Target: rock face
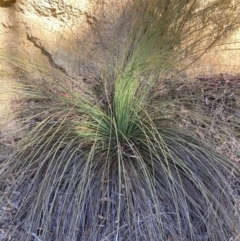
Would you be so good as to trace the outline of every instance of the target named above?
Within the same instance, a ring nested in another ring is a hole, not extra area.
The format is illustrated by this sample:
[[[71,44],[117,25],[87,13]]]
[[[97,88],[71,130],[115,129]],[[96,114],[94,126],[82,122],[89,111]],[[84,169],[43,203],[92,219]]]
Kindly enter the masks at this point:
[[[20,59],[26,60],[25,66],[30,60],[41,66],[47,67],[51,66],[69,75],[80,75],[85,68],[83,60],[92,56],[97,59],[103,52],[104,48],[109,48],[103,44],[111,41],[111,48],[116,48],[122,40],[124,42],[127,29],[127,18],[128,14],[124,10],[128,0],[29,0],[0,0],[0,55],[14,56]],[[210,55],[210,62],[214,62],[234,65],[240,67],[240,60],[239,55],[235,51],[234,56],[221,56],[214,59],[214,56]],[[9,66],[0,59],[0,68],[8,69]],[[209,58],[207,56],[204,62],[205,66]],[[88,48],[88,52],[83,49]],[[13,71],[10,67],[8,71]],[[231,57],[231,62],[228,61]]]
[[[120,23],[115,19],[122,16],[124,3],[127,1],[114,0],[114,17],[111,11],[105,11],[111,9],[113,0],[109,1],[99,0],[98,1],[84,0],[79,1],[73,0],[0,0],[0,54],[12,55],[19,58],[33,61],[40,65],[47,67],[49,65],[69,75],[78,74],[81,69],[80,56],[87,58],[87,56],[82,56],[84,47],[86,47],[94,53],[102,40],[98,33],[100,29],[105,39],[108,32],[109,38],[114,30],[116,33],[115,40],[120,33],[116,25]],[[1,67],[8,67],[1,63]]]

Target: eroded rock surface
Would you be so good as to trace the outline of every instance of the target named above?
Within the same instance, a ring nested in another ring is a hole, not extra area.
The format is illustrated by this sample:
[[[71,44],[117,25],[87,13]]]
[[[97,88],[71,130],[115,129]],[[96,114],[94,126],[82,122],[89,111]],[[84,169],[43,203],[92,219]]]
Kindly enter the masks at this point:
[[[124,8],[124,1],[117,0],[103,1],[99,1],[83,0],[79,1],[71,0],[11,0],[0,0],[0,54],[13,55],[22,59],[29,59],[37,63],[46,67],[50,65],[69,75],[78,75],[81,68],[80,57],[86,58],[89,56],[83,56],[83,47],[93,52],[99,53],[99,46],[102,42],[103,38],[110,38],[115,34],[114,38],[117,42],[123,35],[119,28],[122,22],[117,20],[122,16]],[[1,67],[6,68],[5,63],[1,63]],[[101,36],[98,35],[101,29]]]

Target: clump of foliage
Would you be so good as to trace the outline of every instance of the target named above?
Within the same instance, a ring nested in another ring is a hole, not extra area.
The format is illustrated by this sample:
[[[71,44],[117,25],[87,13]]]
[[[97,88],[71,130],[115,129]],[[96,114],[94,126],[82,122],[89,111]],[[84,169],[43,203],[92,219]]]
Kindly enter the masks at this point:
[[[211,21],[207,13],[212,13],[212,18],[217,20],[216,14],[219,8],[227,7],[226,1],[216,1],[201,9],[197,1],[159,1],[155,0],[147,1],[135,0],[130,7],[134,12],[133,27],[129,37],[129,42],[119,50],[119,54],[106,64],[101,80],[102,84],[101,97],[89,89],[85,90],[74,80],[62,75],[53,80],[47,76],[35,83],[26,80],[15,84],[11,91],[17,93],[24,103],[17,112],[19,124],[23,127],[24,137],[16,143],[13,153],[5,163],[6,169],[0,180],[2,184],[8,177],[14,177],[15,181],[10,187],[9,196],[13,198],[18,195],[18,206],[13,222],[20,235],[19,240],[31,240],[36,237],[40,240],[79,240],[83,241],[124,240],[134,241],[157,240],[227,240],[238,235],[240,227],[239,223],[240,211],[236,204],[234,193],[229,181],[239,174],[239,168],[230,160],[215,152],[213,148],[207,146],[199,139],[194,138],[176,123],[178,113],[168,114],[173,101],[160,98],[156,92],[156,87],[164,76],[176,67],[176,63],[183,59],[186,51],[204,45],[204,51],[225,35],[227,28],[212,29],[216,35],[201,35],[202,30],[207,27],[212,28],[203,21]],[[234,15],[228,25],[234,24]],[[196,39],[188,39],[191,33]]]

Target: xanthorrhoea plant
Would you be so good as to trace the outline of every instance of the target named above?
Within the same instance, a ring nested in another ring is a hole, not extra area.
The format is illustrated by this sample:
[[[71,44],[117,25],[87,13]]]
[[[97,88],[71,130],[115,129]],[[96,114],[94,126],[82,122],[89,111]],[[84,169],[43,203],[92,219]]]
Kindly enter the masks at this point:
[[[7,168],[1,177],[1,184],[10,176],[16,179],[9,192],[10,198],[18,198],[19,206],[13,221],[14,227],[21,233],[19,240],[31,240],[35,237],[41,240],[97,240],[205,240],[226,240],[239,234],[239,209],[236,205],[234,194],[228,179],[234,177],[232,171],[239,176],[239,168],[230,160],[223,157],[182,131],[173,121],[173,115],[164,110],[172,106],[163,104],[161,98],[153,100],[154,87],[159,78],[160,73],[171,70],[174,60],[179,59],[177,47],[181,47],[186,36],[186,28],[191,26],[189,21],[194,19],[197,1],[164,1],[166,5],[161,5],[163,1],[140,2],[142,6],[135,3],[136,13],[143,21],[135,22],[129,43],[115,63],[109,63],[102,80],[104,97],[100,100],[92,93],[82,90],[77,82],[63,75],[53,81],[47,77],[35,83],[16,83],[11,90],[20,96],[24,104],[18,111],[18,120],[24,131],[24,137],[16,143],[13,153],[4,164]],[[175,21],[174,16],[179,20]]]
[[[35,234],[40,240],[155,240],[201,240],[206,236],[210,240],[224,240],[239,233],[239,211],[235,204],[235,199],[228,180],[232,173],[233,163],[204,146],[204,144],[181,132],[164,113],[164,110],[156,111],[156,102],[152,102],[149,94],[154,78],[142,78],[125,74],[116,78],[111,99],[106,100],[105,104],[94,101],[94,98],[72,89],[63,80],[55,84],[46,80],[36,85],[19,85],[17,91],[22,93],[23,98],[26,102],[32,100],[35,104],[21,107],[21,124],[27,128],[25,137],[18,142],[13,154],[5,164],[8,168],[1,178],[1,182],[11,174],[16,178],[9,194],[18,192],[19,207],[13,221],[16,228],[22,233],[20,240],[31,240]],[[25,115],[31,113],[30,117]],[[237,173],[239,168],[235,167]]]

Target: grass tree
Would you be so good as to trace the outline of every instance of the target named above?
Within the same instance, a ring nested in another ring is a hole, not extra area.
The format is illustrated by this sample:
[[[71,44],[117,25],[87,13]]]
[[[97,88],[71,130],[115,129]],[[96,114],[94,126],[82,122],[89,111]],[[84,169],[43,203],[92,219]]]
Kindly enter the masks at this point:
[[[101,98],[94,91],[80,87],[77,81],[62,75],[53,80],[47,76],[35,83],[25,80],[17,83],[10,89],[6,86],[6,91],[13,92],[21,97],[23,104],[15,111],[23,137],[17,141],[12,154],[4,163],[6,169],[1,176],[0,180],[3,184],[7,178],[11,177],[15,180],[8,192],[10,198],[18,200],[18,206],[13,222],[14,226],[19,233],[19,240],[79,240],[83,241],[102,240],[134,240],[138,241],[153,240],[224,240],[235,239],[240,231],[239,219],[240,213],[230,181],[239,176],[239,167],[227,158],[219,154],[213,149],[181,128],[176,122],[178,114],[168,110],[180,100],[165,100],[155,96],[156,86],[165,74],[171,72],[190,49],[192,53],[200,55],[224,36],[228,28],[211,28],[212,21],[208,13],[217,20],[217,8],[227,8],[229,1],[216,1],[201,8],[197,1],[159,1],[155,0],[145,1],[135,0],[129,7],[133,12],[132,29],[129,33],[129,41],[120,50],[116,60],[106,64],[102,80]],[[227,11],[223,16],[231,20],[228,24],[230,31],[235,25],[235,15],[229,15]],[[207,28],[206,32],[202,33],[203,28]],[[194,40],[189,37],[194,34]]]

